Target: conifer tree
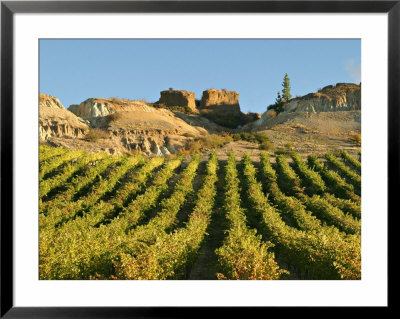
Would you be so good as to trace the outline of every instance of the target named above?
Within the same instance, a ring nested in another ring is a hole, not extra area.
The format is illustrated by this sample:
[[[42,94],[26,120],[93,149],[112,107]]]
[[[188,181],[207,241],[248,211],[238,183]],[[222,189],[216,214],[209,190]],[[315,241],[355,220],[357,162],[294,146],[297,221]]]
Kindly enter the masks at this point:
[[[276,101],[276,105],[277,104],[282,102],[282,98],[280,93],[278,90],[277,95],[277,97],[275,103]]]
[[[282,85],[283,86],[282,93],[282,99],[286,102],[290,100],[292,96],[290,92],[291,89],[290,84],[290,80],[286,72],[284,78]]]
[[[290,80],[286,72],[284,78],[282,85],[283,89],[282,90],[282,95],[281,92],[277,92],[277,97],[274,104],[268,106],[267,110],[274,110],[278,113],[282,112],[284,110],[282,106],[292,98],[292,96],[290,92],[291,89],[290,84]]]

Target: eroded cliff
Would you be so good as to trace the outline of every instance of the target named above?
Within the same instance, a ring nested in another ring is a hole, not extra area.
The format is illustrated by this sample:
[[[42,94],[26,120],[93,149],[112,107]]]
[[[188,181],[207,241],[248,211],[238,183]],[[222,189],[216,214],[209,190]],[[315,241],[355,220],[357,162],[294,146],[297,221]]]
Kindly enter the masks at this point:
[[[199,126],[191,125],[175,115],[173,112],[167,109],[154,107],[149,104],[142,101],[96,98],[90,98],[83,102],[78,106],[72,105],[69,109],[86,120],[90,122],[92,129],[100,129],[107,133],[114,146],[111,152],[116,153],[120,153],[134,151],[139,151],[149,155],[166,155],[177,152],[181,148],[185,146],[186,142],[196,136],[208,133],[205,129]],[[106,143],[104,140],[97,142]],[[111,148],[107,145],[107,149]]]
[[[39,94],[39,138],[44,141],[52,137],[64,137],[81,138],[85,136],[89,129],[88,125],[83,120],[64,108],[58,98],[44,94]]]
[[[340,111],[361,110],[361,85],[346,83],[337,83],[339,84],[327,86],[317,92],[308,94],[304,96],[292,99],[284,105],[284,111],[289,112],[317,112]]]
[[[241,123],[241,113],[239,103],[239,93],[235,91],[219,90],[213,89],[209,89],[202,92],[202,98],[200,102],[200,114],[210,119],[220,125],[225,126],[230,128],[234,128],[238,127]]]

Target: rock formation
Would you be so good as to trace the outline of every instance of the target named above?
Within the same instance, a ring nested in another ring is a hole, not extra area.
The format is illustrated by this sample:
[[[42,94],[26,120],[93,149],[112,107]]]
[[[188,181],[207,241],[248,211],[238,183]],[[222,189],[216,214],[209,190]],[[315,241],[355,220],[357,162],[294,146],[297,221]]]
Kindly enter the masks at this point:
[[[56,98],[43,96],[41,104],[40,135],[41,139],[45,139],[53,144],[74,149],[85,149],[89,151],[104,151],[114,154],[121,154],[133,151],[140,151],[147,155],[167,155],[175,153],[189,142],[200,136],[223,131],[228,127],[235,128],[258,118],[258,114],[252,113],[247,114],[241,113],[238,101],[239,96],[237,92],[222,90],[204,90],[202,99],[196,107],[195,93],[182,90],[161,91],[161,97],[157,103],[152,104],[141,101],[113,98],[90,98],[79,104],[72,105],[66,110]],[[183,107],[188,108],[193,112],[178,112],[172,107]],[[56,111],[60,114],[49,114]],[[90,126],[92,131],[87,135]],[[55,115],[59,115],[55,121]]]
[[[79,107],[79,104],[72,104],[74,105],[70,105],[68,108],[69,111],[75,114],[77,114],[77,111]]]
[[[168,107],[175,106],[187,107],[192,111],[197,111],[195,99],[195,94],[196,93],[183,90],[178,90],[168,89],[170,90],[162,91],[160,93],[160,98],[158,102],[156,103],[164,105]]]
[[[112,113],[115,113],[115,106],[111,104],[107,101],[103,99],[96,99],[90,98],[78,105],[72,105],[67,109],[72,112],[76,115],[80,117],[88,119],[89,118],[106,116]]]
[[[90,122],[91,127],[107,131],[114,146],[112,149],[114,153],[122,153],[136,150],[144,153],[148,155],[167,155],[171,153],[176,153],[186,142],[189,138],[182,136],[186,133],[187,136],[198,136],[201,134],[207,134],[206,130],[199,126],[189,124],[169,110],[164,108],[157,108],[142,101],[129,100],[125,100],[113,98],[108,99],[100,98],[90,98],[78,105],[71,105],[68,109]],[[101,140],[104,149],[110,149],[109,141]],[[194,104],[194,92],[192,100]]]
[[[255,127],[274,125],[285,121],[285,119],[296,117],[296,112],[301,118],[304,114],[343,111],[361,111],[361,85],[346,83],[337,83],[339,84],[327,86],[314,93],[310,93],[304,96],[292,99],[283,106],[284,111],[278,114],[274,110],[269,110],[263,113],[260,119],[250,124]]]
[[[50,95],[44,94],[39,94],[39,105],[40,107],[44,107],[60,109],[65,109],[64,107],[57,97],[54,97]]]
[[[235,91],[220,90],[212,89],[207,90],[203,91],[202,98],[200,104],[200,108],[204,108],[216,106],[229,106],[238,112],[240,111],[239,104],[239,93]]]
[[[241,122],[241,115],[239,103],[239,93],[235,91],[219,90],[214,89],[211,89],[203,91],[202,98],[200,102],[200,113],[205,116],[217,123],[221,125],[226,126],[232,128],[236,128]]]
[[[335,86],[331,85],[325,87],[317,92],[308,94],[302,97],[294,98],[284,105],[284,112],[319,112],[338,111],[361,110],[361,85],[346,83],[339,83]]]
[[[88,132],[89,128],[87,124],[72,113],[64,108],[58,98],[49,95],[41,94],[39,96],[39,136],[40,140],[46,140],[52,137],[66,137],[81,138]]]

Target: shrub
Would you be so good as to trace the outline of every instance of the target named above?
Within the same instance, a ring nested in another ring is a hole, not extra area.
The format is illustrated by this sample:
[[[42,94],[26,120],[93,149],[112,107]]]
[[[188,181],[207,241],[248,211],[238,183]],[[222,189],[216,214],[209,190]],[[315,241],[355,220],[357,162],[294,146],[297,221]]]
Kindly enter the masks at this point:
[[[242,140],[260,144],[259,147],[262,150],[266,150],[268,151],[273,149],[273,145],[269,138],[266,134],[262,132],[258,132],[252,133],[246,132],[236,133],[232,134],[227,132],[222,132],[219,134],[213,134],[197,137],[195,137],[189,133],[182,134],[186,137],[192,137],[195,139],[188,141],[185,150],[181,150],[181,153],[189,154],[189,151],[195,152],[199,152],[203,150],[208,150],[217,148],[221,147],[230,142]]]
[[[277,112],[275,110],[271,109],[269,111],[268,109],[267,116],[271,118],[272,118],[277,116]]]
[[[139,156],[143,154],[142,151],[135,149],[136,150],[131,150],[127,155]]]
[[[241,135],[239,133],[236,133],[232,134],[232,137],[234,141],[238,141],[241,140]]]
[[[246,141],[260,144],[259,148],[263,150],[271,150],[273,147],[273,145],[266,133],[260,132],[251,133],[249,132],[240,132],[242,133],[237,133],[231,134],[231,138],[235,141],[243,140]]]
[[[293,154],[293,151],[289,150],[285,148],[279,148],[273,152],[277,155],[285,155],[289,156]]]
[[[252,134],[247,132],[244,132],[240,133],[240,136],[242,140],[250,141],[251,135]]]
[[[106,116],[106,118],[109,123],[112,122],[116,121],[123,118],[122,114],[120,113],[122,112],[115,112],[117,113],[112,113]]]
[[[287,143],[283,146],[288,150],[293,150],[293,144],[291,143]]]
[[[268,141],[263,141],[265,142],[260,143],[259,148],[261,150],[269,151],[273,149],[273,145],[272,142]]]
[[[160,108],[167,109],[173,111],[179,112],[187,114],[189,114],[193,112],[191,108],[187,106],[168,106],[164,104],[156,102],[151,105],[156,108]],[[151,103],[146,103],[149,104]]]
[[[182,113],[189,114],[193,112],[191,108],[187,106],[169,106],[171,107],[166,107],[169,109],[173,111],[177,111]]]
[[[184,137],[193,138],[196,136],[190,133],[184,133],[183,135]]]
[[[261,143],[270,142],[270,140],[268,136],[265,133],[259,132],[255,133],[254,134],[254,138],[255,138],[257,142]]]
[[[100,139],[106,139],[110,138],[110,136],[109,132],[100,129],[94,128],[95,129],[90,129],[88,133],[85,135],[84,139],[91,142],[95,142],[99,140]]]
[[[221,147],[233,140],[232,136],[228,134],[224,135],[214,134],[209,134],[211,135],[201,136],[194,139],[195,140],[188,141],[184,149],[181,149],[177,152],[180,154],[188,154],[202,152],[200,151],[213,149]]]
[[[357,146],[361,146],[361,135],[359,134],[354,134],[352,138],[352,139]]]

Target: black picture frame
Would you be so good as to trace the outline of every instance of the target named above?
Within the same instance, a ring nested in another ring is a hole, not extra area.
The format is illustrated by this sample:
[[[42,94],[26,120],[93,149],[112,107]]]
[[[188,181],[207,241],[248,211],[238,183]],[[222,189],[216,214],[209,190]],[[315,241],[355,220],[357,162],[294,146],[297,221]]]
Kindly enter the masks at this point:
[[[216,316],[224,316],[227,310],[223,307],[214,308],[170,307],[155,308],[135,307],[70,307],[50,308],[35,307],[27,308],[14,306],[13,299],[13,162],[13,23],[14,13],[98,13],[141,12],[185,13],[240,12],[253,13],[258,12],[281,13],[388,13],[388,118],[388,213],[399,213],[398,200],[400,149],[400,90],[400,0],[392,1],[366,1],[359,1],[1,1],[1,220],[1,317],[10,318],[115,318],[150,317],[154,318],[165,317],[169,318],[182,317],[188,318],[210,312]],[[249,317],[253,308],[242,307],[234,310],[235,314]],[[309,310],[303,308],[290,308],[297,313]],[[391,304],[390,297],[388,301],[389,309]]]

